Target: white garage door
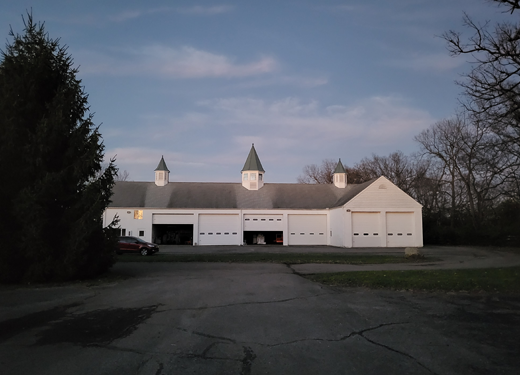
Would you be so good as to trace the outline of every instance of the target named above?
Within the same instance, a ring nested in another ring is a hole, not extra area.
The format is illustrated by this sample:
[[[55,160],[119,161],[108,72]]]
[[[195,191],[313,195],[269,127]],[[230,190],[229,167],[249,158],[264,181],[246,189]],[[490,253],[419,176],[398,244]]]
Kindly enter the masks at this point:
[[[240,224],[239,215],[229,214],[201,214],[199,217],[199,245],[239,245],[241,241]]]
[[[195,215],[191,214],[153,214],[152,221],[153,224],[194,224]]]
[[[381,214],[378,212],[352,212],[352,223],[353,247],[383,247],[382,240],[384,238],[381,226]]]
[[[415,234],[413,229],[414,227],[414,213],[406,212],[399,213],[387,213],[386,217],[387,223],[387,247],[402,247],[413,246]]]
[[[289,245],[327,245],[327,238],[326,234],[327,230],[327,215],[288,215],[289,227]]]
[[[283,222],[283,215],[254,214],[244,214],[244,231],[283,231],[284,227]]]

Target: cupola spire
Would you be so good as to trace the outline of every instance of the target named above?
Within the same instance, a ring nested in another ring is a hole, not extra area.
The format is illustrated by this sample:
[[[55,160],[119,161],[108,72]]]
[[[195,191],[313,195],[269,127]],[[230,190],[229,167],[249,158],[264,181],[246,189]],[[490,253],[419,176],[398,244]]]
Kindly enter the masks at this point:
[[[155,170],[155,184],[158,186],[164,186],[168,184],[169,182],[169,171],[164,160],[164,157],[162,156],[160,161],[156,169]]]
[[[339,188],[345,188],[347,185],[347,174],[345,169],[341,161],[341,159],[339,159],[339,160],[333,174],[334,185]]]
[[[263,186],[264,182],[264,174],[265,172],[263,168],[253,143],[250,151],[243,168],[241,172],[242,176],[242,185],[249,190],[258,190]]]

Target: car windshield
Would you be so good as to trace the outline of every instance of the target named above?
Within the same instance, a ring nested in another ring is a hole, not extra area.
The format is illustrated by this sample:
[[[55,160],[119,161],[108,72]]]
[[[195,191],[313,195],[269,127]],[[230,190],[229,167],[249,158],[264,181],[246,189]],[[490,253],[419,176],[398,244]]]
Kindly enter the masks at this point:
[[[147,242],[141,239],[137,238],[135,238],[136,241],[140,243],[146,244]]]

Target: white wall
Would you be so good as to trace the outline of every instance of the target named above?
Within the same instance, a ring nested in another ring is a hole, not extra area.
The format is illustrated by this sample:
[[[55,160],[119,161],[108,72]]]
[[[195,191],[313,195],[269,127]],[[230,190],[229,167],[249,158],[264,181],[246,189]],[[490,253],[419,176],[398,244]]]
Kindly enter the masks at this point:
[[[151,241],[152,233],[152,211],[145,209],[137,209],[142,211],[142,219],[134,219],[134,213],[136,209],[133,208],[108,208],[104,214],[104,227],[111,223],[111,222],[116,214],[119,218],[119,227],[126,229],[126,235],[138,237],[146,241]],[[144,231],[144,236],[139,236],[139,231]]]
[[[421,209],[421,205],[386,178],[382,176],[360,193],[344,206],[356,210],[360,209],[363,210],[379,211],[383,209],[393,209],[406,211],[412,209]]]
[[[344,205],[344,209],[353,212],[370,212],[376,211],[380,212],[381,227],[386,231],[386,218],[387,212],[414,212],[414,233],[415,233],[412,246],[419,247],[423,247],[422,224],[422,207],[421,205],[386,178],[382,176],[351,200],[351,201]],[[381,245],[386,247],[386,236]],[[353,228],[351,222],[348,228]],[[346,244],[347,248],[353,245]]]

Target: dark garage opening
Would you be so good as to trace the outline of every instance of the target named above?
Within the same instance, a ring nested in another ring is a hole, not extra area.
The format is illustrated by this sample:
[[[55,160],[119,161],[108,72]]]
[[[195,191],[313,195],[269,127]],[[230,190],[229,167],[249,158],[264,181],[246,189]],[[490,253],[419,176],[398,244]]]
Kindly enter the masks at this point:
[[[172,245],[191,245],[193,240],[193,224],[154,224],[152,227],[152,241],[157,244]]]
[[[244,243],[248,245],[257,244],[259,235],[264,236],[265,244],[270,245],[283,245],[283,231],[244,231]]]

